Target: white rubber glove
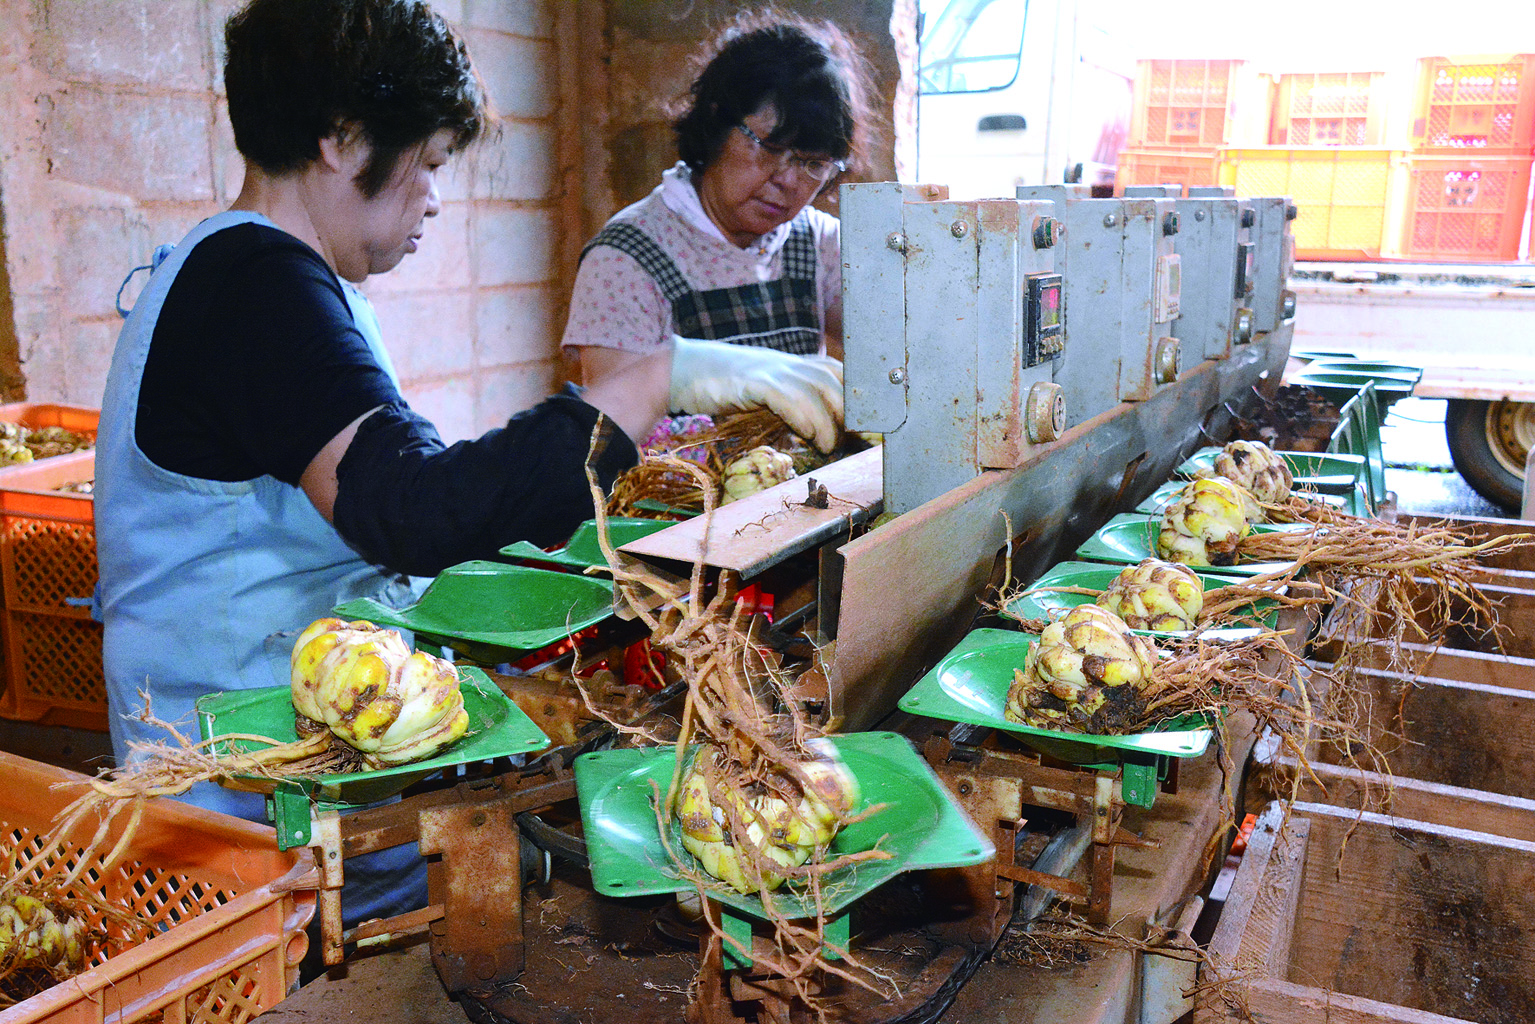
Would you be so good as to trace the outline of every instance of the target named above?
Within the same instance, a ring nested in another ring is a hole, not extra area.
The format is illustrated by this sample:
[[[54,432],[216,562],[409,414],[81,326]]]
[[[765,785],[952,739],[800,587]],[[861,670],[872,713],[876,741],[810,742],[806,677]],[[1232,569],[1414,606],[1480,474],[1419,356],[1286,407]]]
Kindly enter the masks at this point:
[[[675,412],[711,414],[765,407],[780,417],[793,431],[824,453],[831,451],[839,439],[843,416],[843,378],[841,361],[825,356],[800,356],[759,347],[677,337],[670,386],[670,409]]]

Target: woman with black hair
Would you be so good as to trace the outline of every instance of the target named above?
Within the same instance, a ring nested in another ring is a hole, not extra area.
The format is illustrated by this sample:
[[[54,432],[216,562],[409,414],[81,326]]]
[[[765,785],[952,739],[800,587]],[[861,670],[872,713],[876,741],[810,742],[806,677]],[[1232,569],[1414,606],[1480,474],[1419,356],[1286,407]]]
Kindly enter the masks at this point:
[[[766,406],[824,452],[836,445],[842,421],[840,246],[837,220],[809,204],[862,156],[867,87],[863,63],[843,34],[828,22],[818,24],[774,14],[745,16],[723,34],[690,89],[688,107],[674,124],[680,159],[648,197],[617,213],[584,249],[562,345],[579,352],[584,380],[602,382],[660,348],[675,344],[670,393],[672,411],[707,413]]]
[[[555,544],[593,512],[585,467],[595,431],[592,461],[604,485],[638,459],[632,436],[644,436],[662,414],[670,354],[659,353],[577,396],[557,395],[476,440],[445,446],[434,428],[405,404],[369,303],[353,285],[392,268],[420,245],[427,220],[439,212],[436,172],[487,128],[482,92],[463,45],[422,0],[252,0],[226,23],[225,87],[236,144],[246,162],[245,184],[231,208],[201,223],[156,266],[119,335],[104,396],[96,459],[95,511],[100,572],[97,594],[114,753],[122,764],[166,733],[137,714],[147,695],[152,716],[194,733],[193,705],[204,692],[285,684],[293,636],[342,601],[369,595],[396,605],[413,601],[420,579],[519,539]],[[421,902],[422,864],[412,849],[393,861],[410,883],[379,869],[350,872],[349,911],[356,920]],[[262,798],[202,784],[187,799],[206,807],[260,821]]]

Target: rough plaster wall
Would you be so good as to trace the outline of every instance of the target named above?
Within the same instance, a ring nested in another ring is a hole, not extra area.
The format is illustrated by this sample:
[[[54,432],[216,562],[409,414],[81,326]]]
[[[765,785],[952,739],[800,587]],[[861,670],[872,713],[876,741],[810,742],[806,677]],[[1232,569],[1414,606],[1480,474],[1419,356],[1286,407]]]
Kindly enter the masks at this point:
[[[684,94],[696,68],[691,59],[701,45],[745,5],[731,0],[609,0],[607,32],[611,50],[608,71],[605,138],[610,193],[606,197],[589,190],[588,200],[602,204],[588,211],[584,227],[598,226],[613,211],[644,196],[659,180],[660,172],[676,160],[667,105]],[[779,0],[778,8],[814,19],[830,20],[849,33],[870,64],[876,94],[870,99],[879,122],[872,126],[871,166],[858,180],[893,180],[897,175],[898,157],[905,159],[906,138],[914,138],[914,108],[908,97],[914,53],[904,59],[897,46],[904,33],[892,31],[892,21],[908,16],[915,25],[915,0]],[[835,214],[835,196],[830,194],[817,203]]]
[[[226,206],[238,190],[243,171],[227,122],[218,74],[223,22],[237,0],[0,0],[0,195],[16,350],[28,400],[98,405],[119,321],[112,300],[124,272],[146,261],[155,244],[179,239],[196,221]],[[462,29],[494,103],[506,122],[499,138],[458,160],[443,185],[444,211],[428,228],[422,251],[368,285],[409,400],[451,440],[480,433],[547,394],[557,383],[555,297],[560,287],[560,204],[554,166],[559,98],[555,0],[441,0],[437,8]],[[7,331],[0,328],[0,395],[6,390]]]

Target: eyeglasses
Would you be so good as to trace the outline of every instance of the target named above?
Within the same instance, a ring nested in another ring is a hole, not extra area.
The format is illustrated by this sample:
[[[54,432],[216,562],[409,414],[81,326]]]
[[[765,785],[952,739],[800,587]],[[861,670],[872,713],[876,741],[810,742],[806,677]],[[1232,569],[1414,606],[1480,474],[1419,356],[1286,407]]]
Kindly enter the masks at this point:
[[[804,156],[787,148],[769,145],[743,123],[735,126],[754,146],[759,163],[770,163],[776,167],[788,165],[807,180],[823,184],[836,174],[846,170],[848,164],[843,160],[814,156]]]

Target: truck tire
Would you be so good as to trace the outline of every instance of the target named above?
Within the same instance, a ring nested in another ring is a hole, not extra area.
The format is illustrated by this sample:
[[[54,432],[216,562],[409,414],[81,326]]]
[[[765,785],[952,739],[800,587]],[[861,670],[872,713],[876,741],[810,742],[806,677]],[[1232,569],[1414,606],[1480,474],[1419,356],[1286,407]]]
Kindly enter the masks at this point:
[[[1447,442],[1456,469],[1475,490],[1489,500],[1516,514],[1521,506],[1525,477],[1525,464],[1531,444],[1535,439],[1535,404],[1507,401],[1449,400],[1445,424]]]

